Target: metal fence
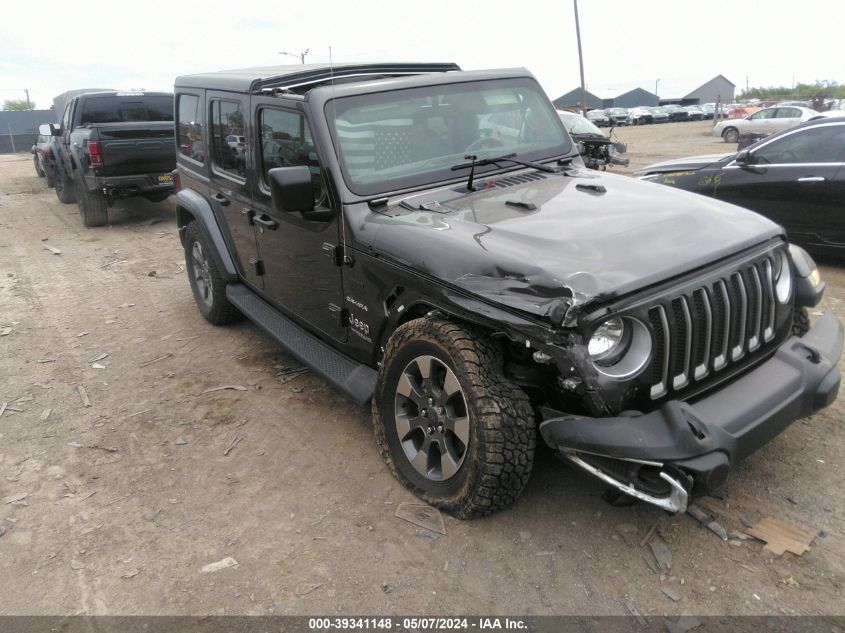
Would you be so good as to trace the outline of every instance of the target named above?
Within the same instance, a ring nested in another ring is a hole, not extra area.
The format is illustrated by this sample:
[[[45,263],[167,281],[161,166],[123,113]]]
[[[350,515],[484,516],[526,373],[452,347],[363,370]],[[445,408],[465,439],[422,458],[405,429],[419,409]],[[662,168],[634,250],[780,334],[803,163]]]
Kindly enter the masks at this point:
[[[0,135],[0,154],[16,153],[25,152],[29,152],[38,134],[27,133],[10,135],[7,133],[4,135]]]

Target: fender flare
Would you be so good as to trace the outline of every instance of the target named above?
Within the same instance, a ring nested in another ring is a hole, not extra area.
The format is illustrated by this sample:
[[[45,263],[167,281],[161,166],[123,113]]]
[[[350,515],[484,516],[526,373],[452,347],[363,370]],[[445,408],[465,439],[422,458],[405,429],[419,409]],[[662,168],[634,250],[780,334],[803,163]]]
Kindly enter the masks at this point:
[[[177,202],[176,216],[181,244],[185,245],[185,230],[190,221],[196,221],[202,232],[214,248],[212,254],[219,269],[230,282],[238,279],[238,274],[236,266],[227,246],[210,205],[206,199],[194,191],[187,189],[178,192],[176,196]]]

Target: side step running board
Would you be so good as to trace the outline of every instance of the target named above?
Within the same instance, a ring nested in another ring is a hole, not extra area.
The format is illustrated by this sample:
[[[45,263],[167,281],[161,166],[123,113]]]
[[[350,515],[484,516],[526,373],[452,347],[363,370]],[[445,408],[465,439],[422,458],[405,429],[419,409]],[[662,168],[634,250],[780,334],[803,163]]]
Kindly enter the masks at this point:
[[[264,330],[294,356],[352,398],[360,405],[364,405],[371,399],[375,389],[378,371],[354,361],[337,352],[325,343],[308,333],[290,319],[284,316],[242,284],[229,284],[226,288],[227,299],[253,322]]]

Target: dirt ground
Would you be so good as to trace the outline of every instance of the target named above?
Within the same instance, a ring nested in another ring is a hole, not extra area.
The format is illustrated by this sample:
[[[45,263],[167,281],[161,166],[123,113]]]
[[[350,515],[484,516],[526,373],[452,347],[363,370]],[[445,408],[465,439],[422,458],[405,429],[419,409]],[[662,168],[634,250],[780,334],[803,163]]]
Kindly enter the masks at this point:
[[[514,508],[483,520],[463,522],[445,516],[445,536],[394,517],[398,504],[416,501],[386,470],[375,447],[368,414],[314,375],[278,376],[279,370],[296,364],[249,322],[218,329],[201,319],[188,288],[171,200],[156,205],[143,201],[120,202],[107,229],[83,229],[75,205],[62,205],[34,172],[29,154],[0,158],[0,408],[0,525],[1,614],[627,614],[626,603],[644,614],[841,614],[845,565],[843,399],[818,416],[799,422],[735,469],[722,498],[702,502],[730,532],[768,515],[819,532],[808,553],[775,557],[756,540],[725,542],[687,516],[673,517],[647,505],[615,509],[601,500],[602,486],[541,451],[525,494]],[[667,157],[728,151],[731,147],[709,136],[707,122],[618,129],[617,136],[629,144],[630,169]],[[822,270],[829,285],[823,307],[844,317],[845,269],[827,263]],[[655,525],[654,541],[671,551],[671,568],[659,571],[650,547],[639,544]],[[230,556],[238,565],[205,574],[201,569]]]

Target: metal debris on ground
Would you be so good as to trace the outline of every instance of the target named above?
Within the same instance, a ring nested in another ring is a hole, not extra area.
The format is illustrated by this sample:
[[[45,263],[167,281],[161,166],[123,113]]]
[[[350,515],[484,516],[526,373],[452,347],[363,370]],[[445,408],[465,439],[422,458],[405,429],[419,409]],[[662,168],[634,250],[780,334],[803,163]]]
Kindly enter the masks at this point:
[[[188,443],[187,439],[181,436],[180,436],[175,439],[175,445],[187,445]]]
[[[173,354],[168,352],[168,353],[153,359],[142,362],[139,365],[139,367],[144,367],[150,365],[159,361],[164,360],[173,356]]]
[[[426,504],[405,502],[400,504],[396,509],[395,516],[408,522],[423,528],[445,535],[446,533],[444,520],[439,510]]]
[[[87,392],[82,384],[77,386],[77,387],[83,406],[87,408],[92,406],[88,396]]]
[[[711,516],[706,513],[695,505],[690,505],[687,509],[687,513],[699,522],[700,527],[705,527],[718,536],[724,541],[728,541],[728,536],[726,530]]]
[[[247,391],[247,387],[239,385],[224,385],[205,390],[201,394],[205,394],[224,390],[228,390]]]
[[[2,417],[3,413],[6,411],[8,404],[7,402],[2,402],[4,403],[0,404],[0,417]]]
[[[671,569],[672,559],[672,555],[670,550],[667,545],[657,540],[651,540],[649,545],[659,568],[665,571]]]
[[[103,371],[107,367],[99,363],[94,363],[90,366],[94,369],[102,369]]]
[[[108,357],[109,353],[101,353],[87,361],[89,364],[92,363],[102,360]]]
[[[810,529],[791,525],[770,517],[764,517],[752,527],[745,529],[745,533],[767,543],[764,547],[777,556],[782,556],[785,551],[789,551],[794,554],[800,556],[808,550],[816,535],[815,531]]]
[[[236,436],[232,440],[227,448],[223,451],[224,456],[226,456],[243,440],[243,436]]]
[[[662,587],[662,592],[673,601],[677,602],[681,600],[682,596],[680,592],[676,587],[669,585]]]
[[[650,528],[643,538],[639,543],[640,547],[644,547],[651,539],[654,535],[657,529],[658,525],[656,521]]]
[[[3,327],[5,328],[0,328],[0,337],[6,336],[10,334],[13,331],[11,327]]]
[[[207,564],[200,569],[200,573],[213,573],[225,569],[238,566],[238,562],[232,557],[226,557],[221,560],[216,562]]]
[[[126,579],[130,579],[134,577],[140,573],[140,570],[136,569],[133,569],[122,574],[121,577],[122,578]]]
[[[624,600],[623,603],[626,609],[630,614],[638,623],[638,624],[644,628],[649,626],[648,622],[644,616],[640,613],[633,603],[628,600]]]
[[[60,255],[62,251],[59,249],[54,247],[47,244],[42,244],[42,245],[44,249],[50,251],[52,254],[56,255]]]

